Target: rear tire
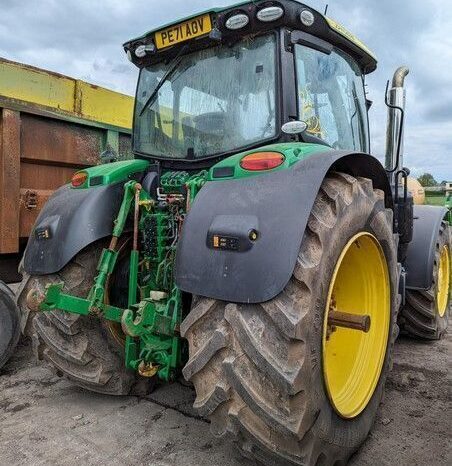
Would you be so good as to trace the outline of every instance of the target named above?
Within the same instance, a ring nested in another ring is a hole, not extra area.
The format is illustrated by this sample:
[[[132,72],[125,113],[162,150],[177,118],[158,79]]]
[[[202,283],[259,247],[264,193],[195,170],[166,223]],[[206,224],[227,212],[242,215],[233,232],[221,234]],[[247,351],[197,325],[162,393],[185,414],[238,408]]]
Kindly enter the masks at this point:
[[[0,280],[0,369],[2,368],[12,355],[19,340],[20,334],[20,328],[19,313],[17,309],[13,292]]]
[[[96,269],[102,249],[101,244],[97,243],[86,248],[59,272],[51,275],[25,277],[21,293],[18,300],[22,314],[28,318],[27,327],[30,329],[34,351],[38,359],[43,359],[50,363],[58,372],[63,374],[77,385],[94,392],[115,395],[129,394],[135,386],[137,376],[133,372],[126,369],[121,345],[114,337],[105,321],[91,316],[81,316],[60,311],[42,312],[32,312],[37,310],[28,308],[27,295],[33,288],[43,295],[47,284],[52,283],[64,282],[64,292],[79,297],[86,297],[96,275]]]
[[[406,303],[400,314],[400,325],[403,333],[412,337],[427,340],[438,340],[444,335],[447,329],[448,325],[449,314],[451,310],[450,289],[450,282],[446,308],[439,309],[438,294],[438,289],[439,285],[438,274],[440,266],[440,259],[441,251],[446,247],[449,251],[449,270],[450,268],[450,229],[446,222],[442,222],[435,248],[435,256],[433,274],[433,278],[431,286],[427,291],[413,290],[408,290],[406,294]]]
[[[268,302],[257,304],[232,304],[206,298],[195,298],[193,308],[181,326],[182,333],[188,339],[190,358],[183,372],[186,379],[193,382],[197,395],[195,405],[201,415],[210,417],[212,433],[219,436],[227,435],[236,443],[243,455],[269,465],[344,465],[366,438],[372,426],[383,392],[386,377],[390,368],[393,343],[397,334],[397,242],[392,230],[392,210],[385,209],[383,192],[373,189],[370,180],[333,172],[324,180],[311,213],[292,278],[280,294]],[[382,247],[388,268],[390,288],[390,312],[389,333],[383,365],[375,390],[363,412],[351,419],[346,419],[335,413],[326,391],[322,365],[322,339],[325,308],[329,286],[339,254],[349,239],[360,231],[369,232],[377,238]]]

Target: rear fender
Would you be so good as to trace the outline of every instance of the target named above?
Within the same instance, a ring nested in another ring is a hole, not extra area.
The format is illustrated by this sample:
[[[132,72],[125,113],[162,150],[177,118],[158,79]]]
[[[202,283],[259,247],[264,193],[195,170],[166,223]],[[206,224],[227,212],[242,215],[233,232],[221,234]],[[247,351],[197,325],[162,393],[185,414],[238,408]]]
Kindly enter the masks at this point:
[[[55,273],[62,269],[76,254],[91,243],[111,235],[113,227],[113,222],[117,214],[123,195],[123,182],[109,185],[85,189],[71,189],[70,185],[66,185],[58,189],[47,202],[38,217],[27,245],[24,256],[24,270],[31,275],[43,275]]]
[[[198,194],[184,223],[183,232],[178,244],[176,259],[176,283],[182,290],[190,293],[233,302],[254,303],[267,301],[282,291],[292,275],[307,222],[319,189],[328,171],[335,170],[372,179],[375,187],[385,192],[387,206],[392,208],[392,196],[385,170],[376,158],[363,154],[331,150],[313,155],[284,170],[247,178],[207,182]],[[249,237],[254,229],[259,237],[254,241]],[[218,246],[214,247],[215,235]]]
[[[448,210],[444,207],[424,205],[414,205],[413,210],[414,215],[413,238],[408,246],[405,264],[406,274],[406,287],[409,289],[428,290],[432,285],[433,277],[433,271],[436,245],[442,221],[446,215]]]

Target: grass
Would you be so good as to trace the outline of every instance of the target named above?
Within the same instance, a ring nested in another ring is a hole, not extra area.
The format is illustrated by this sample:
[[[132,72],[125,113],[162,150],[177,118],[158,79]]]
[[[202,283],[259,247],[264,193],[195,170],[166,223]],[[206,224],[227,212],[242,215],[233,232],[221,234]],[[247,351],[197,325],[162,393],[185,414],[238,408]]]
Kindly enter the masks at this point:
[[[429,205],[444,206],[446,201],[446,198],[444,194],[435,195],[429,194],[426,193],[426,199],[425,203]]]

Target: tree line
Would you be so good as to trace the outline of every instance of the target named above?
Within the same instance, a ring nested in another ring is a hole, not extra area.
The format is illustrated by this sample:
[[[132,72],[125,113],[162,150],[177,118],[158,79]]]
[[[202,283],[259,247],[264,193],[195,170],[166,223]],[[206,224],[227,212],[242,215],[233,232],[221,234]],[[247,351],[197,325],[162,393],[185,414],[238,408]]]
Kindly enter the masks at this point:
[[[423,187],[430,187],[437,186],[442,185],[440,186],[445,186],[448,180],[444,180],[440,183],[434,178],[432,174],[428,173],[425,173],[420,176],[417,179]]]

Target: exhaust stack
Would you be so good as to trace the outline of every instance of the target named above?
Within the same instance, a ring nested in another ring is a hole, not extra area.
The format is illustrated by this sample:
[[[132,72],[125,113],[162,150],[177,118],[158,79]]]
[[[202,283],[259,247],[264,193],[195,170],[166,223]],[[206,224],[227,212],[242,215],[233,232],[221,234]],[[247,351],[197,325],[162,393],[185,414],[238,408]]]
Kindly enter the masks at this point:
[[[386,148],[385,165],[390,177],[391,184],[394,184],[395,179],[395,175],[399,170],[403,168],[403,161],[404,131],[403,124],[405,108],[406,92],[404,88],[404,81],[410,70],[405,66],[401,66],[395,72],[392,81],[391,87],[386,94],[386,104],[388,107],[388,115],[386,135]]]

